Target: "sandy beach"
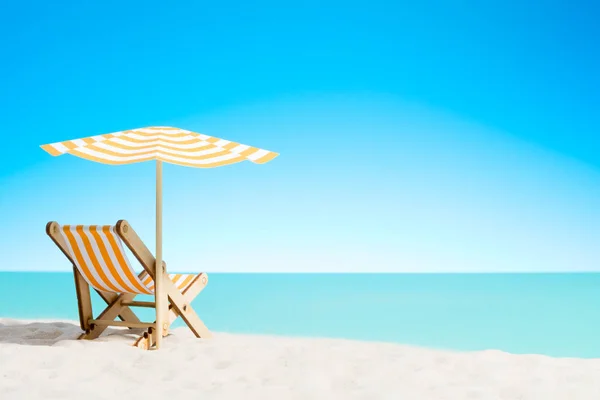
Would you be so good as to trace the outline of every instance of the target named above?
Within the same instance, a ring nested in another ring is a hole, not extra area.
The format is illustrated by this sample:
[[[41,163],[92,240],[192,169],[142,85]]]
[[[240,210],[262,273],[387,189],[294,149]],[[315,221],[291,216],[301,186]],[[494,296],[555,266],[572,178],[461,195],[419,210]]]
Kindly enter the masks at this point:
[[[318,339],[239,335],[216,333],[212,340],[198,340],[185,328],[174,329],[160,351],[144,351],[130,346],[132,339],[121,330],[112,330],[95,341],[73,341],[80,331],[75,322],[23,321],[0,319],[0,397],[4,400],[39,399],[113,399],[117,398],[174,399],[375,399],[439,400],[443,399],[588,400],[600,398],[600,360],[555,358],[538,355],[514,355],[496,351],[471,352],[467,353],[436,350],[384,343],[376,343],[334,339]]]

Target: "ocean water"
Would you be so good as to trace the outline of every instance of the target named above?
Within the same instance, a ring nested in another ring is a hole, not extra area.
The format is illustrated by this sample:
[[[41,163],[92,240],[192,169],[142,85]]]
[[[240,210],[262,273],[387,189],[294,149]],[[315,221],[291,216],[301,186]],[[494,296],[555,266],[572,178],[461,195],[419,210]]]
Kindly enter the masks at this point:
[[[192,305],[211,330],[221,332],[340,338],[390,342],[463,351],[495,349],[513,353],[531,353],[562,357],[600,358],[600,273],[558,274],[215,274],[209,274],[209,284]],[[77,319],[77,308],[72,273],[38,273],[0,272],[0,317],[36,319]],[[153,310],[140,309],[139,316],[151,321]],[[103,302],[97,297],[93,299],[95,314],[103,309]]]

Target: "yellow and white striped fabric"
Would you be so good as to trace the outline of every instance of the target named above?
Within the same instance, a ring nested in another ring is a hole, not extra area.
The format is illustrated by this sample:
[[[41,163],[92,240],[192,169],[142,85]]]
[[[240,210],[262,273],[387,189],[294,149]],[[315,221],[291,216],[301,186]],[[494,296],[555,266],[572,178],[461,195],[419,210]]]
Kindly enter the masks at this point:
[[[107,292],[141,294],[154,294],[154,282],[148,274],[142,280],[132,268],[124,251],[121,240],[116,233],[113,226],[101,226],[65,225],[60,228],[60,232],[65,241],[69,253],[77,268],[87,282],[95,289]],[[182,293],[190,286],[197,275],[179,274],[169,274],[169,277]]]
[[[147,127],[78,139],[42,145],[42,149],[54,156],[62,155],[66,153],[100,163],[117,165],[134,163],[152,160],[160,160],[164,162],[185,166],[203,168],[209,168],[232,164],[247,160],[255,163],[262,164],[274,159],[278,153],[173,127]]]

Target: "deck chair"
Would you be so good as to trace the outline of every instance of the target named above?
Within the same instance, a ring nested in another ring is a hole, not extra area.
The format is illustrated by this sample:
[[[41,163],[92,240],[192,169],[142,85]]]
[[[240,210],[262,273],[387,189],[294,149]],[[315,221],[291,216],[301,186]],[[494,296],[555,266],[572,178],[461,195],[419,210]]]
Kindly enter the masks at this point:
[[[73,269],[78,303],[80,326],[84,332],[78,339],[96,339],[110,326],[117,326],[145,330],[135,342],[134,346],[144,349],[152,348],[159,333],[166,337],[170,326],[179,315],[198,338],[210,338],[211,334],[192,307],[191,302],[204,288],[208,282],[208,276],[204,273],[188,275],[182,274],[164,274],[164,286],[167,293],[169,317],[162,327],[157,327],[155,322],[141,322],[130,307],[145,307],[156,308],[157,296],[154,302],[134,301],[135,297],[140,294],[154,295],[155,258],[128,223],[124,220],[119,220],[115,226],[106,226],[60,225],[56,222],[49,222],[46,227],[46,232],[73,265]],[[91,286],[107,304],[106,308],[94,319],[90,294]],[[139,274],[134,271],[124,250],[123,242],[144,268]],[[166,263],[161,266],[166,272]]]

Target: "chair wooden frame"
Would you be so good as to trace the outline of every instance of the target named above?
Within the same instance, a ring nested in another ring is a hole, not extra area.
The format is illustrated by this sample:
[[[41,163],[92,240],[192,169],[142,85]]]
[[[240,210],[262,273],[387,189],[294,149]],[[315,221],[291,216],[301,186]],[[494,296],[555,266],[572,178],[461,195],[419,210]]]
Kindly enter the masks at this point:
[[[72,264],[73,268],[78,305],[80,326],[84,333],[77,339],[94,339],[98,337],[110,326],[116,326],[127,327],[131,329],[145,329],[142,335],[135,341],[134,346],[145,349],[151,349],[156,342],[157,332],[161,332],[163,337],[167,336],[171,325],[177,317],[181,317],[197,338],[210,338],[212,335],[191,306],[191,302],[206,286],[209,280],[205,273],[198,274],[184,290],[180,291],[166,274],[166,263],[162,263],[164,274],[163,284],[167,295],[168,307],[156,307],[161,297],[155,296],[155,302],[145,302],[133,301],[137,294],[107,292],[94,289],[108,305],[95,319],[93,315],[90,286],[79,271],[70,255],[63,237],[60,233],[60,225],[54,221],[50,221],[46,226],[46,233],[59,248]],[[114,227],[118,236],[142,265],[143,271],[138,275],[143,279],[147,273],[154,281],[156,259],[126,220],[119,220]],[[156,327],[156,319],[153,323],[141,322],[130,307],[148,307],[157,309],[168,309],[168,317],[162,327]],[[115,321],[117,317],[122,321]]]

